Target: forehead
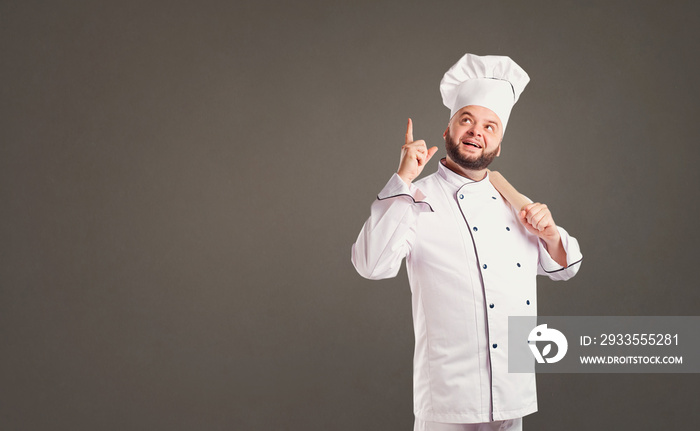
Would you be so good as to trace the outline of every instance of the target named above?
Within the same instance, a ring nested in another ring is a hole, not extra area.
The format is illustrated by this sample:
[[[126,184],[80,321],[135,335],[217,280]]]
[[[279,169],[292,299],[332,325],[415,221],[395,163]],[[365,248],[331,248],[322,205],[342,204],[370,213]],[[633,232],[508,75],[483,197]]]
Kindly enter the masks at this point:
[[[482,106],[476,105],[469,105],[462,108],[455,114],[453,118],[459,118],[464,115],[468,115],[476,120],[484,122],[490,122],[498,124],[500,127],[501,123],[500,119],[496,113],[490,109]]]

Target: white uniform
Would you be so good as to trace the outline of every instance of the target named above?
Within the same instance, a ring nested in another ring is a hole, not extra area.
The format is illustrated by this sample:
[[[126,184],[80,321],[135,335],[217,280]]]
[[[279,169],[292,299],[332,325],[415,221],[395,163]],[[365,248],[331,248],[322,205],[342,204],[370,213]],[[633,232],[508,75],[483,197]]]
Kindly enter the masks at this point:
[[[441,162],[437,172],[408,186],[395,173],[371,206],[371,213],[352,248],[352,261],[361,276],[372,279],[390,278],[397,274],[405,256],[411,290],[415,338],[414,367],[414,413],[420,420],[448,423],[479,423],[518,418],[537,411],[535,374],[509,374],[507,367],[507,316],[536,316],[536,274],[544,274],[555,280],[567,280],[578,271],[582,257],[577,241],[563,229],[559,228],[567,257],[568,268],[561,268],[548,254],[543,242],[524,228],[513,210],[486,178],[476,183],[449,170]]]

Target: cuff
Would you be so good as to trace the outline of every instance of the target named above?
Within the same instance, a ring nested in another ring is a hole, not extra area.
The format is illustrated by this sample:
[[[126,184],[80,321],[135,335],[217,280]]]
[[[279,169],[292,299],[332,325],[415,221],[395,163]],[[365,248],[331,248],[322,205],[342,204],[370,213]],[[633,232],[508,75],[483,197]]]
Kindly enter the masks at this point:
[[[551,273],[561,271],[570,268],[574,265],[578,264],[582,261],[583,257],[580,251],[577,240],[569,235],[567,231],[557,225],[557,229],[559,230],[563,247],[566,252],[567,262],[567,266],[563,267],[551,257],[543,240],[539,239],[539,245],[542,251],[540,254],[540,264],[545,273]]]
[[[413,203],[418,204],[427,211],[434,212],[433,209],[424,193],[412,183],[408,185],[399,177],[397,173],[394,173],[390,179],[378,195],[377,199],[381,200],[400,197],[406,197],[411,199]]]

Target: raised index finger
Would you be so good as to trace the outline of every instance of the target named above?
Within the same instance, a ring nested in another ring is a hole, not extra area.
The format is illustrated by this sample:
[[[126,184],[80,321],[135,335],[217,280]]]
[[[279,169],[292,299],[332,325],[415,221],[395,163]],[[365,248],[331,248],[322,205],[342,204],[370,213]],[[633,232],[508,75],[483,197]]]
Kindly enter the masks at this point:
[[[408,120],[406,135],[406,144],[411,144],[409,143],[413,142],[413,138],[412,121],[410,117]]]

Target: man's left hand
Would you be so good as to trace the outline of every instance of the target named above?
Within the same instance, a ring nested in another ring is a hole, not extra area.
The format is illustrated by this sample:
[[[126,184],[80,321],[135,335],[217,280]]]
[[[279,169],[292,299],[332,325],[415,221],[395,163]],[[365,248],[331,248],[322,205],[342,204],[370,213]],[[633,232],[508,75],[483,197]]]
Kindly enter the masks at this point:
[[[519,214],[520,221],[526,227],[528,231],[536,235],[548,243],[560,240],[560,235],[557,229],[550,211],[546,205],[541,203],[531,203],[522,208]]]
[[[550,211],[546,205],[541,203],[531,203],[522,208],[519,214],[519,218],[521,222],[529,232],[536,235],[544,241],[550,254],[554,260],[564,267],[567,267],[566,255],[561,242],[561,236],[557,228]]]

